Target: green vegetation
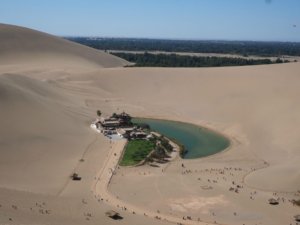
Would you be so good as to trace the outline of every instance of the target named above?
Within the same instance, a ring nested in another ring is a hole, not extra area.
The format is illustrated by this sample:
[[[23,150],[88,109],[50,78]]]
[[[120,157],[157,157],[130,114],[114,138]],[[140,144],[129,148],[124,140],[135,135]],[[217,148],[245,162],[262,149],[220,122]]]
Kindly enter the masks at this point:
[[[149,140],[141,139],[129,140],[127,146],[126,146],[124,155],[120,163],[121,166],[131,166],[135,165],[139,163],[143,160],[145,160],[145,162],[167,162],[167,158],[169,158],[169,153],[173,151],[173,148],[168,139],[167,139],[163,136],[158,137],[154,135]]]
[[[168,139],[162,135],[160,136],[153,135],[151,139],[156,145],[153,152],[147,160],[150,162],[159,161],[161,162],[166,160],[164,159],[169,157],[169,155],[167,155],[173,151],[173,148]]]
[[[181,158],[184,158],[184,156],[187,152],[187,151],[184,145],[180,143],[177,139],[168,137],[167,138],[163,135],[159,136],[153,135],[151,139],[150,140],[155,143],[158,143],[154,149],[153,154],[152,152],[151,156],[146,160],[153,163],[154,159],[162,159],[168,157],[168,153],[172,152],[173,151],[173,147],[170,143],[170,141],[171,141],[177,145],[179,146],[179,154]],[[138,122],[137,124],[135,121],[134,125],[145,130],[150,131],[151,129],[150,125],[146,123]],[[153,131],[160,133],[154,130],[152,130],[152,131]]]
[[[145,53],[141,54],[120,52],[118,53],[112,53],[115,55],[133,63],[136,63],[132,66],[139,67],[210,67],[233,66],[257,65],[266,64],[289,62],[287,61],[283,61],[279,58],[273,63],[270,59],[249,59],[229,57],[206,57],[190,56],[186,56],[174,54],[155,54]]]
[[[138,51],[154,51],[177,52],[215,53],[230,54],[235,54],[245,56],[251,55],[264,56],[272,56],[279,57],[283,55],[300,56],[300,43],[294,42],[270,42],[248,41],[217,41],[195,40],[174,40],[152,39],[123,38],[100,38],[78,37],[68,37],[69,40],[98,49],[105,50],[115,50]]]
[[[127,143],[123,157],[120,163],[121,166],[131,166],[135,165],[145,159],[149,153],[153,150],[155,146],[155,142],[146,140],[132,140]]]

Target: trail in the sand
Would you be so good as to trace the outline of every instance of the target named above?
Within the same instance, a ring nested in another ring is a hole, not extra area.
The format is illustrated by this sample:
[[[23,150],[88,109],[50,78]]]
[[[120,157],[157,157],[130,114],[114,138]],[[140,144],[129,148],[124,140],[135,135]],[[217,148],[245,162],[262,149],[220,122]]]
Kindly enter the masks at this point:
[[[158,211],[156,212],[147,210],[146,208],[141,208],[133,205],[120,199],[109,192],[108,187],[118,165],[119,160],[121,156],[126,142],[125,140],[120,140],[122,141],[117,141],[112,144],[107,155],[103,166],[99,172],[96,177],[96,182],[93,184],[92,189],[98,201],[101,201],[112,206],[129,213],[140,215],[159,220],[173,223],[182,224],[188,224],[207,225],[211,223],[199,221],[185,219],[161,213]]]

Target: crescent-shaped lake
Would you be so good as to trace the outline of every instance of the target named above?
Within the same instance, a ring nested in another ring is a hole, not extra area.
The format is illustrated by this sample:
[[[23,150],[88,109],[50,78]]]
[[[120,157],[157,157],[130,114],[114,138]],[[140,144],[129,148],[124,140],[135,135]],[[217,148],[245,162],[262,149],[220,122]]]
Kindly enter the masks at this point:
[[[227,148],[230,144],[230,140],[224,136],[209,129],[199,126],[188,123],[173,121],[156,119],[140,118],[134,118],[133,121],[135,123],[140,123],[149,124],[151,131],[156,131],[161,134],[167,137],[184,146],[187,151],[188,152],[184,155],[184,159],[193,159],[207,156],[215,154],[222,151]]]

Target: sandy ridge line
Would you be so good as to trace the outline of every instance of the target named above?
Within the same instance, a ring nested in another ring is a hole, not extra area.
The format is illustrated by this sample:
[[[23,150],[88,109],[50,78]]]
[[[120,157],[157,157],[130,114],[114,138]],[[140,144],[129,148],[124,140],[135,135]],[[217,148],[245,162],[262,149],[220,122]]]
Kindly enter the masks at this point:
[[[270,167],[270,163],[263,159],[257,156],[254,152],[250,151],[249,151],[255,158],[257,161],[262,162],[263,162],[263,164],[250,170],[250,171],[245,174],[244,175],[242,178],[242,183],[250,189],[256,190],[268,193],[278,193],[291,194],[295,192],[293,191],[281,191],[264,188],[254,187],[256,186],[250,185],[250,184],[246,182],[246,178],[253,173],[263,170]]]
[[[112,206],[133,214],[144,216],[162,221],[166,221],[172,223],[183,224],[196,225],[194,224],[201,225],[208,225],[217,224],[222,225],[218,223],[212,223],[200,221],[190,220],[184,220],[181,218],[165,214],[159,212],[155,212],[135,206],[120,199],[116,196],[109,192],[108,187],[116,169],[118,165],[119,160],[122,154],[126,141],[123,141],[118,141],[113,144],[106,157],[104,165],[96,176],[96,180],[91,189],[94,194],[96,199],[100,202],[101,201]]]
[[[293,191],[282,191],[269,189],[265,188],[261,188],[257,187],[251,185],[246,182],[246,178],[251,174],[260,170],[263,170],[271,166],[270,165],[270,164],[264,160],[260,160],[264,162],[264,165],[261,166],[254,169],[255,170],[250,171],[244,175],[242,179],[242,183],[249,188],[256,190],[265,192],[270,193],[276,193],[287,194],[291,194],[296,193]]]

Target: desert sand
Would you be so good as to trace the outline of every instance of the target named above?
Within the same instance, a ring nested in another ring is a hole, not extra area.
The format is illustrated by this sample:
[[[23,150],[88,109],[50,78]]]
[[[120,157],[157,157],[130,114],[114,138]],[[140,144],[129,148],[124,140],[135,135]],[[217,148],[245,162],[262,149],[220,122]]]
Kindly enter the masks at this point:
[[[292,216],[299,214],[300,208],[291,204],[291,200],[300,198],[300,154],[299,150],[300,116],[300,63],[273,65],[218,68],[122,68],[127,62],[116,57],[46,34],[24,28],[1,24],[0,29],[0,217],[0,224],[171,224],[175,223],[192,224],[262,224],[267,225],[296,224]],[[122,151],[123,142],[113,142],[92,130],[89,125],[95,118],[97,108],[105,115],[124,110],[134,116],[179,120],[211,128],[227,136],[232,143],[229,149],[213,156],[191,160],[176,159],[167,165],[157,168],[147,166],[124,168],[117,166],[117,161]],[[105,212],[111,209],[118,211],[124,219],[115,221],[105,216]],[[75,171],[82,177],[82,181],[71,181],[70,176]],[[269,205],[268,198],[279,198],[279,205]],[[186,220],[188,215],[193,220]]]

